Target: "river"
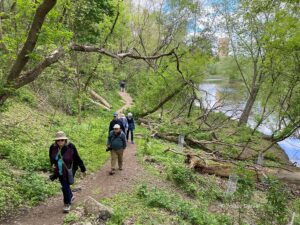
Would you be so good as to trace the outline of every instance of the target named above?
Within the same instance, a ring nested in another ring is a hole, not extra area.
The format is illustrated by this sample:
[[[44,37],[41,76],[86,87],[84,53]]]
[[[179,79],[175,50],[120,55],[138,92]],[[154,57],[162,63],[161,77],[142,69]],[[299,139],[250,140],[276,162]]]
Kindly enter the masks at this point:
[[[237,82],[231,83],[220,77],[215,76],[205,79],[200,85],[200,89],[202,90],[203,98],[205,99],[204,104],[205,107],[211,107],[221,105],[217,110],[222,112],[229,116],[233,119],[238,119],[245,105],[245,100],[247,97],[245,93],[244,89],[241,83]],[[290,137],[277,143],[282,148],[289,158],[290,161],[300,167],[300,139],[294,137]],[[276,126],[276,118],[271,116],[258,127],[258,130],[263,133],[268,135],[272,134],[272,130],[274,130]],[[259,114],[262,109],[257,102],[252,109],[252,113],[249,119],[248,124],[252,128],[256,126],[255,118],[255,114]],[[219,102],[223,102],[220,105]]]

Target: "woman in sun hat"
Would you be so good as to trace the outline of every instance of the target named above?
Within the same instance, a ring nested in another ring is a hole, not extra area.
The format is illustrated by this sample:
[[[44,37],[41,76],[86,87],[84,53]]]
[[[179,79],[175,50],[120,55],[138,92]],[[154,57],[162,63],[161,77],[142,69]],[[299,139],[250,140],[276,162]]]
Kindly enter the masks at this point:
[[[75,145],[71,143],[63,131],[57,132],[55,137],[54,142],[50,147],[49,152],[50,162],[53,169],[54,173],[50,178],[52,180],[58,178],[61,184],[63,194],[64,208],[64,212],[66,213],[70,211],[70,207],[73,196],[70,185],[72,178],[69,177],[68,170],[72,169],[73,173],[71,176],[75,176],[76,171],[80,166],[81,172],[85,174],[86,170],[85,166],[79,155]]]

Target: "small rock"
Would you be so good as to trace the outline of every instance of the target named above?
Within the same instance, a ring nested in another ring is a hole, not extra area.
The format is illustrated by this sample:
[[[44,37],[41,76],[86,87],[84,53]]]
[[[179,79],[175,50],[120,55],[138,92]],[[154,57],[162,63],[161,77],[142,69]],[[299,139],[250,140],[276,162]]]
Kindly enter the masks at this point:
[[[89,196],[84,202],[84,211],[86,215],[90,215],[91,214],[97,217],[98,219],[107,221],[106,220],[112,217],[113,211],[112,209],[100,203],[91,197]]]

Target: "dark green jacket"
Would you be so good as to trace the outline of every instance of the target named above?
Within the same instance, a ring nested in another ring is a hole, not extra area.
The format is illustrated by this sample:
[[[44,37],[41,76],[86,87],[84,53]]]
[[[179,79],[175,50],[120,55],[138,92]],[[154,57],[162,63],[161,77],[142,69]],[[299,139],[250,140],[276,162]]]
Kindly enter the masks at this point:
[[[123,131],[117,135],[113,132],[115,131],[111,131],[109,135],[107,144],[110,145],[113,150],[121,150],[126,148],[127,144],[126,137]]]

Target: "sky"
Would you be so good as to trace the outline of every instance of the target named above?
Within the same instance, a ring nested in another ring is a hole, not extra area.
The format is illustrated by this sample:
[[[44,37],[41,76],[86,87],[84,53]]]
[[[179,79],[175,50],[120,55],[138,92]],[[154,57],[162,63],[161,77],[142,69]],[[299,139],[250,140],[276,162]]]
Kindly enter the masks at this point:
[[[201,16],[197,18],[196,27],[196,32],[200,32],[204,31],[207,27],[214,27],[214,34],[216,39],[226,37],[225,32],[218,28],[222,27],[220,25],[223,21],[222,16],[217,13],[215,9],[215,5],[224,2],[224,0],[194,0],[194,2],[198,2],[200,4]],[[166,6],[163,6],[164,11],[168,10],[167,0],[132,0],[133,4],[141,8],[145,8],[149,10],[159,10],[162,4]],[[190,35],[193,35],[195,27],[195,20],[191,18],[188,28],[187,28]],[[230,2],[228,9],[234,11],[239,0],[225,0]]]

